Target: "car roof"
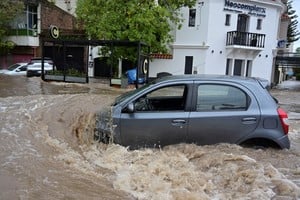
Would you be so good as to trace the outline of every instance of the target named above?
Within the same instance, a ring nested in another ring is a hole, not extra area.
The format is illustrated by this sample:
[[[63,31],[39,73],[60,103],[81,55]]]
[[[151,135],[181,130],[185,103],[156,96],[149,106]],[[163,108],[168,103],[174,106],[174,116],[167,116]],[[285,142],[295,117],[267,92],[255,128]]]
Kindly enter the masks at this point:
[[[31,60],[42,60],[42,57],[33,57],[35,58],[31,58]],[[44,57],[44,60],[52,60],[52,59],[48,57]]]
[[[226,75],[220,75],[202,74],[194,74],[190,75],[175,75],[165,76],[161,78],[155,80],[155,83],[163,82],[182,81],[186,81],[190,80],[195,81],[224,81],[240,83],[252,83],[257,84],[257,82],[264,88],[266,88],[268,85],[268,81],[264,79],[255,77],[232,76]]]
[[[31,59],[30,62],[31,63],[41,63],[42,61],[43,60],[45,64],[46,63],[53,63],[53,60],[51,58],[45,57],[44,56],[44,60],[41,58],[43,57],[35,57]]]
[[[19,62],[15,63],[9,66],[18,65],[27,65],[29,63],[25,62]]]
[[[21,63],[17,63],[15,64],[23,65],[27,65],[29,63],[25,62],[19,62]]]

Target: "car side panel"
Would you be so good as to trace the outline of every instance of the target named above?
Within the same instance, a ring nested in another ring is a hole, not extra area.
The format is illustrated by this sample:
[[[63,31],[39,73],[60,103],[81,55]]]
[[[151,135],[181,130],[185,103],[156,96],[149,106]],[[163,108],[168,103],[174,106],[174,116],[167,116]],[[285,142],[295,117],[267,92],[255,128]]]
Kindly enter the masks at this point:
[[[290,147],[290,141],[288,137],[288,135],[283,134],[277,129],[268,129],[260,128],[256,130],[254,130],[256,131],[252,134],[244,138],[237,142],[237,144],[242,144],[248,140],[255,139],[266,139],[272,141],[277,144],[280,148],[284,149],[285,148],[289,149]]]
[[[189,142],[200,144],[212,144],[225,142],[228,143],[235,143],[242,137],[249,134],[254,131],[257,126],[257,121],[259,121],[260,115],[254,112],[253,113],[240,111],[235,113],[224,111],[226,112],[192,112],[190,116],[189,130],[188,135]],[[251,118],[252,121],[247,122],[247,118]],[[242,122],[244,118],[245,122]]]
[[[121,141],[124,146],[152,147],[164,146],[171,144],[181,143],[186,141],[186,138],[189,112],[139,112],[137,113],[122,113],[120,119],[120,123]]]

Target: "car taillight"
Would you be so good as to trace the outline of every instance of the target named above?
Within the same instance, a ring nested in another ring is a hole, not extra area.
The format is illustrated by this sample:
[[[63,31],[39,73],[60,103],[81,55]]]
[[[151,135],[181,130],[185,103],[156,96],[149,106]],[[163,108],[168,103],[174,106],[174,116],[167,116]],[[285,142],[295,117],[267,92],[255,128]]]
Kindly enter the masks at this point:
[[[278,108],[277,110],[282,126],[285,134],[288,134],[289,128],[288,120],[288,116],[286,112],[281,108]]]

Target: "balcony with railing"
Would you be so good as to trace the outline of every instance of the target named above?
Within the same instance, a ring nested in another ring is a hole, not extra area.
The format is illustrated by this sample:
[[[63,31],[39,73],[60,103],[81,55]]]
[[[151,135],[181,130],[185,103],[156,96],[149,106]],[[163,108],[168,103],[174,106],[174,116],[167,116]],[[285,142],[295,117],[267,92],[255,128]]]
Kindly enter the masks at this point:
[[[11,29],[8,31],[8,35],[11,36],[29,36],[36,37],[37,35],[37,29],[29,29],[23,28],[25,29]]]
[[[231,32],[227,32],[226,45],[227,46],[240,46],[236,48],[243,47],[248,47],[253,48],[260,49],[264,48],[265,44],[265,34],[252,33],[248,32],[232,31]]]
[[[8,40],[9,40],[13,42],[17,45],[22,46],[39,46],[39,36],[37,32],[37,29],[27,29],[29,28],[13,29],[13,28],[8,31]]]

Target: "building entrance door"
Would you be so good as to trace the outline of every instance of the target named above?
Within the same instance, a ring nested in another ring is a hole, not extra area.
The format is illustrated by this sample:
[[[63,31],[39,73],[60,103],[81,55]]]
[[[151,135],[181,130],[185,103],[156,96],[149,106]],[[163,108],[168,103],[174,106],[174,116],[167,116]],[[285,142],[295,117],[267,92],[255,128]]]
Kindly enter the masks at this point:
[[[238,17],[237,27],[237,31],[242,32],[247,32],[248,21],[249,17],[247,15],[243,14],[239,14]]]
[[[239,44],[244,45],[246,44],[247,36],[246,32],[247,32],[248,23],[249,17],[247,15],[243,14],[239,14],[238,17],[237,28]]]
[[[185,59],[185,74],[192,74],[193,68],[193,56],[186,56]]]
[[[234,68],[233,75],[241,76],[242,74],[243,60],[237,60],[239,59],[235,60],[234,64]]]

